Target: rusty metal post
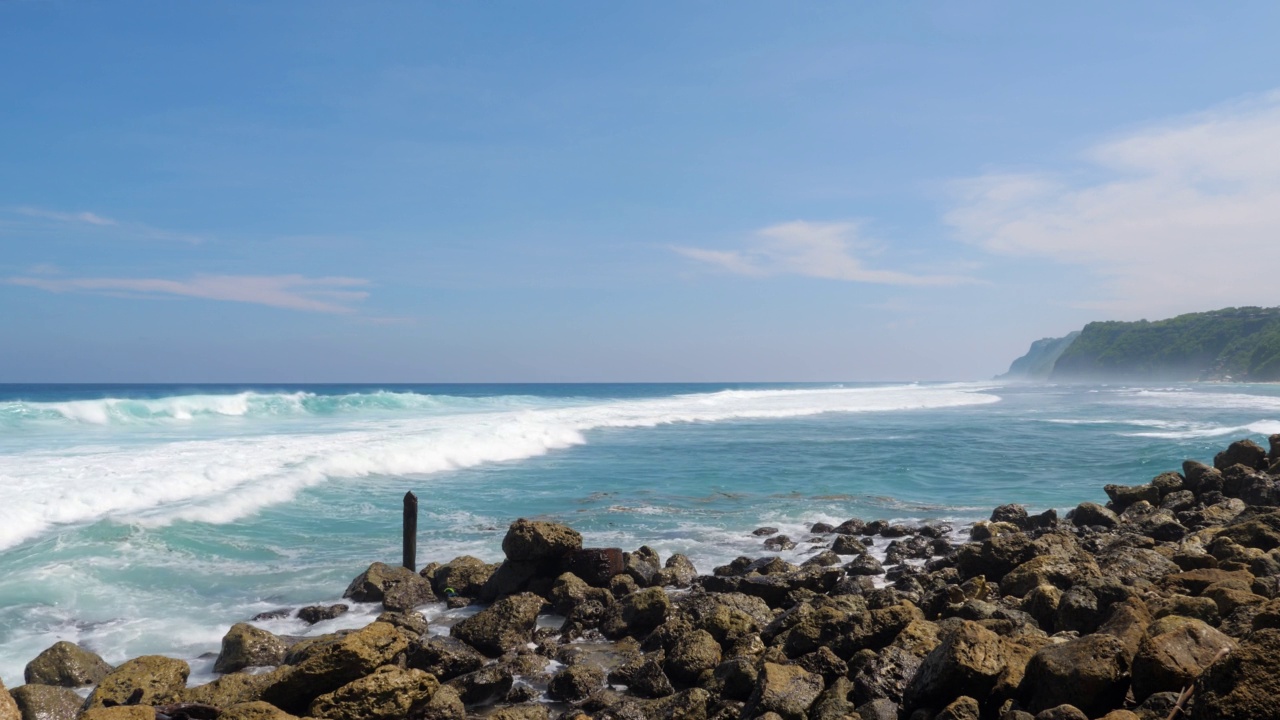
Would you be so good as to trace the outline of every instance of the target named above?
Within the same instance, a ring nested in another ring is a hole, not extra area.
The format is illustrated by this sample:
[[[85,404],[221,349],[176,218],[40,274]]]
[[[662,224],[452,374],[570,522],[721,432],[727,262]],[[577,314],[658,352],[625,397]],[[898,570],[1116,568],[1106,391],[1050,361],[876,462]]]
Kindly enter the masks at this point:
[[[403,501],[403,566],[411,570],[416,571],[417,523],[418,519],[418,498],[410,491],[405,494]]]

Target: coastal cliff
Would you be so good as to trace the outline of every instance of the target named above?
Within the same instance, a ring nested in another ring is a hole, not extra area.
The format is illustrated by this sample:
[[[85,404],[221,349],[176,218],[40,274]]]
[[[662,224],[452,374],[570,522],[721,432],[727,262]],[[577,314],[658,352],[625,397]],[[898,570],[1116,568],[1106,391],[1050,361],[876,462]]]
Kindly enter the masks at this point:
[[[1187,314],[1164,320],[1127,322],[1111,321],[1088,323],[1083,330],[1063,338],[1038,340],[1026,355],[1014,361],[1004,378],[1036,380],[1137,380],[1186,381],[1201,380],[1263,382],[1280,380],[1280,308],[1241,307]]]

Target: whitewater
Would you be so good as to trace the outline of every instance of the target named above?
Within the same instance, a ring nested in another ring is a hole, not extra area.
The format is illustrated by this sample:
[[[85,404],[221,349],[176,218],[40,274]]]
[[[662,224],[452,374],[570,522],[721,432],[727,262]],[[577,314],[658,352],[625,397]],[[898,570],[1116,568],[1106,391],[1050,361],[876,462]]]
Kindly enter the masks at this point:
[[[812,521],[838,522],[851,517],[947,521],[962,527],[1004,501],[1065,510],[1084,500],[1099,500],[1104,482],[1140,483],[1190,457],[1205,459],[1230,436],[1259,440],[1280,430],[1280,391],[1270,385],[1064,386],[985,383],[851,384],[791,385],[203,386],[0,386],[0,661],[0,680],[17,685],[25,663],[58,638],[80,642],[114,662],[153,651],[193,661],[193,682],[207,677],[221,636],[231,624],[278,607],[337,601],[348,580],[373,560],[397,560],[399,498],[410,489],[422,498],[421,561],[446,561],[462,553],[497,561],[503,530],[516,517],[546,517],[574,525],[591,544],[687,553],[703,572],[740,554],[765,553],[749,530],[767,523],[802,541]],[[370,609],[357,607],[350,616],[307,629],[294,620],[269,621],[276,632],[313,633],[358,624]],[[787,557],[803,559],[804,543]]]

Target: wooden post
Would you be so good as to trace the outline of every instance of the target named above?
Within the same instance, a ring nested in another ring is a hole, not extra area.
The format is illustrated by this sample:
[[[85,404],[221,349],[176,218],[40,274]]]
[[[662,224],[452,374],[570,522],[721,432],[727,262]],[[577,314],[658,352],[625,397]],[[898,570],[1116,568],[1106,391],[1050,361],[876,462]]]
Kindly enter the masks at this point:
[[[417,536],[418,498],[410,491],[405,494],[403,501],[403,566],[416,572],[416,546]]]

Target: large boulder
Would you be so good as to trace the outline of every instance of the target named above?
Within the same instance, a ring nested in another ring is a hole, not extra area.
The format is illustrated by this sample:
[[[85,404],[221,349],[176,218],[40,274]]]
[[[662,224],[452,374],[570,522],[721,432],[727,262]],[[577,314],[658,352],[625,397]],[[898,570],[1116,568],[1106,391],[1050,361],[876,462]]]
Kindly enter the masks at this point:
[[[112,672],[113,668],[98,655],[67,641],[59,641],[41,653],[25,667],[24,676],[26,683],[70,687],[78,687],[96,684]]]
[[[1085,502],[1078,505],[1070,514],[1070,519],[1075,526],[1101,526],[1107,528],[1114,528],[1119,524],[1120,520],[1116,513],[1101,505],[1090,502]]]
[[[963,694],[982,699],[988,696],[1005,670],[1007,663],[1007,652],[1003,641],[999,636],[974,621],[961,621],[952,632],[927,655],[905,691],[903,706],[907,712],[922,707],[937,707]]]
[[[582,537],[578,532],[563,524],[540,521],[532,521],[520,518],[510,525],[509,529],[502,542],[502,548],[507,559],[512,561],[540,563],[550,560],[557,561],[582,548]]]
[[[591,693],[605,684],[605,672],[600,668],[588,663],[582,663],[565,667],[554,675],[548,685],[547,692],[548,696],[553,699],[573,702],[584,699]]]
[[[810,707],[822,692],[825,687],[821,676],[811,673],[796,665],[781,665],[767,661],[759,674],[755,690],[747,703],[747,709],[743,712],[744,717],[754,717],[774,712],[784,720],[805,720]]]
[[[1251,469],[1260,469],[1266,467],[1266,451],[1252,440],[1244,439],[1233,443],[1225,450],[1217,454],[1214,459],[1214,467],[1222,472],[1237,464],[1244,465]]]
[[[665,591],[660,588],[650,588],[626,595],[609,608],[601,625],[601,630],[607,637],[618,638],[627,635],[642,637],[664,622],[671,608],[671,603]]]
[[[478,650],[492,657],[496,657],[529,642],[536,626],[536,619],[545,602],[542,597],[531,593],[523,593],[502,598],[486,609],[453,625],[451,635],[467,643]]]
[[[156,720],[155,709],[149,706],[129,705],[125,706],[99,707],[87,709],[79,716],[79,720]],[[0,718],[5,718],[4,714],[0,712]]]
[[[136,658],[125,663],[103,678],[88,699],[86,709],[118,704],[162,705],[179,701],[190,673],[190,666],[184,661],[153,655]],[[142,692],[135,702],[128,702],[137,690]]]
[[[1266,551],[1280,546],[1280,511],[1265,512],[1232,525],[1221,532],[1220,536],[1228,538],[1241,545],[1260,549]]]
[[[390,623],[375,622],[358,631],[332,637],[310,645],[302,651],[291,651],[289,660],[296,660],[297,664],[279,676],[274,683],[265,689],[260,698],[296,715],[304,715],[315,698],[334,691],[355,680],[370,674],[378,668],[391,663],[408,648],[408,640]]]
[[[1052,585],[1061,589],[1068,589],[1081,581],[1102,576],[1101,572],[1094,560],[1083,553],[1075,557],[1065,557],[1053,555],[1041,555],[1019,565],[1006,574],[1000,581],[1000,587],[1003,594],[1021,598],[1040,585]]]
[[[218,716],[218,720],[294,720],[296,716],[291,715],[268,703],[259,701],[237,703],[223,708],[222,713]]]
[[[1026,669],[1023,686],[1028,692],[1032,711],[1039,711],[1065,704],[1072,704],[1093,718],[1120,706],[1128,689],[1129,671],[1126,646],[1122,640],[1110,634],[1099,633],[1044,647],[1033,655]]]
[[[360,678],[314,700],[310,707],[310,716],[327,720],[399,720],[408,716],[418,707],[426,704],[439,687],[437,679],[428,673],[415,669],[405,669],[394,666],[384,666],[368,676]]]
[[[503,697],[511,690],[515,678],[509,668],[500,663],[486,666],[472,672],[451,679],[447,686],[455,691],[465,705],[487,704]]]
[[[38,684],[27,684],[14,689],[10,692],[21,713],[22,720],[75,720],[85,700],[70,688]]]
[[[425,636],[411,643],[406,654],[406,665],[411,668],[421,669],[436,676],[442,682],[477,670],[485,665],[486,659],[481,653],[459,639],[448,636]]]
[[[233,626],[222,639],[221,651],[213,666],[216,673],[229,673],[248,667],[276,666],[282,663],[287,647],[283,640],[269,632],[245,623],[238,623]]]
[[[1218,657],[1219,652],[1234,648],[1237,643],[1229,637],[1199,620],[1175,616],[1168,616],[1153,623],[1140,643],[1132,665],[1132,686],[1135,699],[1140,702],[1153,693],[1168,691],[1179,691],[1198,677],[1204,669]]]
[[[269,672],[257,674],[247,673],[233,673],[225,675],[203,685],[185,688],[181,696],[181,702],[196,703],[225,708],[234,705],[260,701],[266,690],[294,672],[293,667],[285,666]]]
[[[1275,720],[1280,717],[1280,629],[1264,628],[1255,631],[1240,643],[1236,650],[1213,664],[1200,676],[1195,686],[1195,701],[1191,715],[1192,720]]]
[[[679,637],[674,646],[667,655],[664,667],[665,672],[672,681],[687,686],[696,684],[703,673],[711,671],[718,666],[722,658],[721,647],[710,633],[704,630],[694,630]]]
[[[3,682],[0,682],[0,720],[21,720],[21,713],[14,699],[10,694],[8,690],[4,687]]]
[[[343,596],[359,602],[382,602],[386,609],[396,611],[409,610],[419,605],[437,600],[430,582],[412,570],[398,566],[392,566],[376,561],[367,570],[356,577],[348,587]]]
[[[433,590],[437,596],[444,596],[451,593],[469,598],[478,597],[486,583],[500,565],[488,564],[472,556],[460,556],[436,569],[431,580]]]

